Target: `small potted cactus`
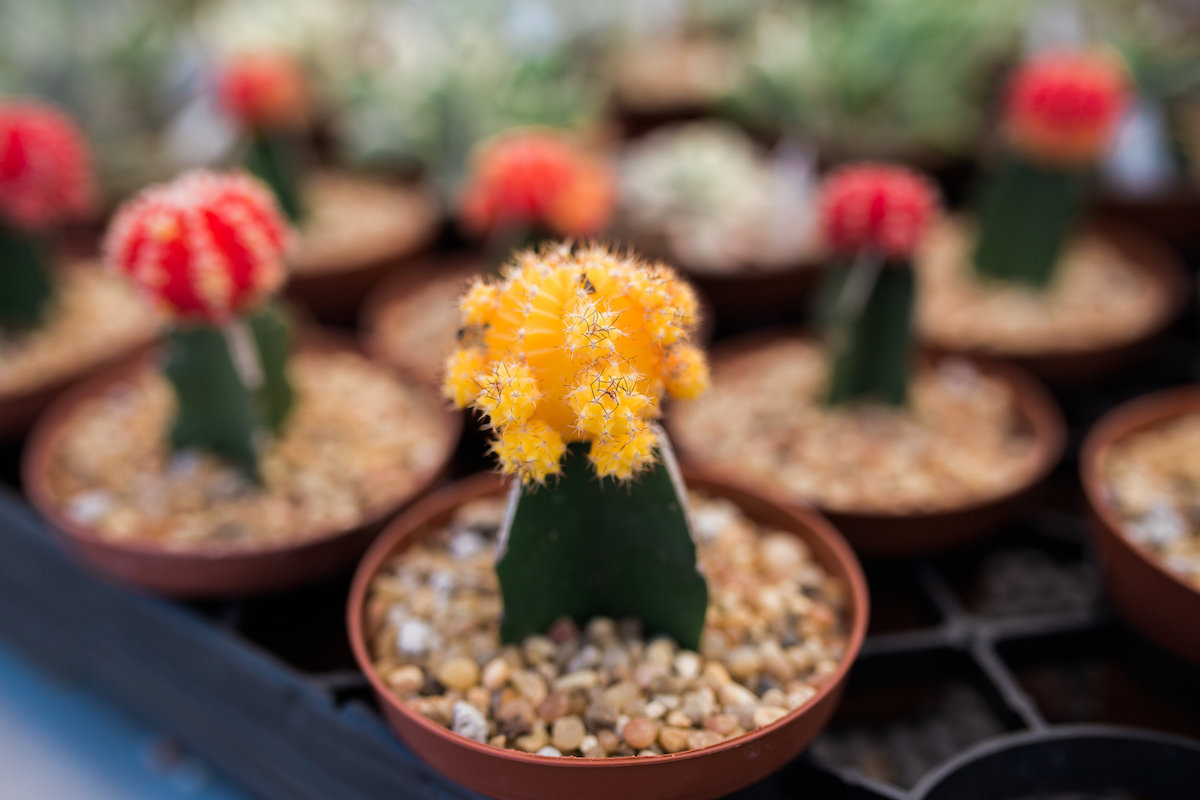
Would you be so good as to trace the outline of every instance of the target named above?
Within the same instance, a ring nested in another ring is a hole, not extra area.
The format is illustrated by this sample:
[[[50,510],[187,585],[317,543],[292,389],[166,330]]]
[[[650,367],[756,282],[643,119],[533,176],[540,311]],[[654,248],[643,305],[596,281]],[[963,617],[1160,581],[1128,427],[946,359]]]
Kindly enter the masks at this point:
[[[378,288],[365,304],[363,323],[368,350],[379,358],[433,383],[440,381],[442,365],[453,350],[459,325],[456,299],[471,278],[483,272],[495,272],[515,247],[530,246],[552,236],[579,238],[595,236],[606,230],[613,214],[616,196],[615,178],[602,160],[592,156],[565,134],[547,129],[516,129],[483,142],[474,155],[457,197],[459,225],[467,236],[482,243],[483,252],[429,264],[425,270],[398,275]]]
[[[661,128],[627,145],[620,158],[620,199],[616,230],[641,252],[656,254],[678,267],[697,284],[712,305],[719,326],[794,319],[816,281],[819,261],[816,249],[816,168],[814,154],[786,141],[769,154],[744,132],[719,121],[702,121]]]
[[[1165,325],[1181,308],[1182,273],[1174,257],[1154,240],[1109,220],[1097,220],[1082,229],[1092,172],[1108,148],[1127,101],[1128,81],[1124,67],[1114,54],[1096,51],[1063,52],[1034,56],[1012,76],[1003,112],[1001,150],[981,192],[977,230],[962,220],[951,220],[934,232],[919,259],[923,287],[917,315],[922,336],[933,345],[947,350],[1018,358],[1048,378],[1057,381],[1089,377],[1104,372]]]
[[[35,427],[22,466],[31,500],[64,534],[69,548],[98,570],[128,584],[171,595],[214,596],[259,592],[294,584],[332,572],[360,553],[376,526],[434,479],[453,451],[458,420],[442,412],[432,392],[404,382],[333,339],[314,337],[294,348],[291,319],[274,299],[286,280],[285,256],[293,235],[266,186],[246,174],[195,172],[145,190],[117,212],[105,242],[107,263],[159,305],[171,321],[157,366],[144,360],[101,377],[61,399]]]
[[[160,324],[150,307],[119,281],[97,269],[94,260],[60,257],[54,234],[62,225],[90,213],[95,193],[90,152],[77,125],[55,108],[33,100],[0,99],[0,436],[22,432],[46,403],[69,383],[150,343]]]
[[[715,356],[713,388],[702,398],[678,406],[670,424],[686,464],[723,478],[761,487],[791,503],[817,505],[862,552],[893,553],[930,550],[986,531],[1053,467],[1063,444],[1062,422],[1053,403],[1036,382],[1019,370],[956,358],[914,358],[911,322],[916,291],[912,259],[935,216],[938,201],[929,183],[916,173],[886,164],[844,166],[827,177],[820,202],[822,239],[832,261],[818,312],[821,342],[802,334],[768,332],[730,343]]]
[[[720,796],[779,767],[812,739],[828,715],[862,637],[866,598],[857,566],[835,532],[810,512],[791,512],[713,481],[683,481],[657,418],[665,396],[694,397],[708,382],[704,355],[689,342],[697,305],[690,289],[665,267],[652,267],[602,248],[552,244],[516,255],[498,279],[476,281],[460,301],[465,334],[446,367],[445,392],[455,403],[484,414],[493,433],[492,450],[509,484],[486,474],[433,495],[401,518],[376,542],[356,574],[347,615],[354,650],[391,725],[410,746],[436,768],[480,792],[502,798]]]
[[[1088,434],[1080,458],[1083,485],[1092,512],[1094,541],[1101,558],[1105,582],[1115,607],[1146,636],[1184,658],[1200,665],[1200,637],[1196,621],[1200,612],[1200,530],[1196,522],[1198,474],[1197,447],[1200,443],[1200,387],[1186,386],[1131,400],[1109,412]]]
[[[314,156],[311,146],[314,106],[310,82],[301,62],[283,51],[257,51],[234,56],[224,64],[215,82],[219,104],[243,131],[242,163],[270,186],[278,204],[298,230],[298,241],[288,263],[294,275],[290,292],[321,316],[342,317],[353,311],[365,291],[400,262],[423,248],[434,238],[439,222],[436,200],[425,188],[365,177],[340,170],[309,168]]]

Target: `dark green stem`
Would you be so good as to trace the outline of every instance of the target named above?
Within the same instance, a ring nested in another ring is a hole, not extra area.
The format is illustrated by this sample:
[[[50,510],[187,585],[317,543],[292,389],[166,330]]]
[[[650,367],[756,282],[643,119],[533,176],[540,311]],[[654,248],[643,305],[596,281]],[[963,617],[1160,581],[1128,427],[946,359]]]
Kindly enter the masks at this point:
[[[245,160],[245,167],[253,174],[268,184],[282,210],[293,223],[299,223],[304,215],[304,207],[301,196],[302,161],[300,144],[294,136],[284,133],[254,132],[251,137]]]
[[[1087,175],[1082,171],[1065,171],[1037,165],[1011,154],[988,179],[981,200],[980,227],[974,259],[975,272],[981,277],[1026,285],[1038,289],[1045,288],[1052,282],[1062,249],[1079,215],[1086,197]]]
[[[261,482],[257,454],[264,435],[279,435],[295,399],[287,374],[287,357],[290,350],[291,323],[278,307],[270,305],[229,324],[244,325],[245,338],[239,342],[238,332],[206,325],[176,327],[166,335],[164,372],[175,392],[178,409],[171,432],[171,443],[174,450],[199,449],[229,462],[254,481]]]
[[[32,328],[42,321],[53,297],[53,284],[44,243],[34,236],[18,231],[0,223],[0,329],[19,331]]]
[[[825,304],[820,319],[831,366],[827,401],[831,406],[871,400],[897,406],[906,404],[912,340],[911,322],[915,285],[914,272],[907,263],[888,263],[871,254],[864,254],[851,264],[836,268],[825,290]]]
[[[582,624],[596,616],[639,618],[649,633],[669,635],[685,648],[698,650],[708,602],[707,584],[698,569],[681,483],[674,481],[664,459],[628,484],[598,479],[586,458],[587,444],[570,444],[563,463],[563,474],[544,488],[515,488],[509,502],[510,521],[497,567],[504,607],[500,633],[505,644],[518,642],[528,635],[543,633],[556,619],[566,616]]]

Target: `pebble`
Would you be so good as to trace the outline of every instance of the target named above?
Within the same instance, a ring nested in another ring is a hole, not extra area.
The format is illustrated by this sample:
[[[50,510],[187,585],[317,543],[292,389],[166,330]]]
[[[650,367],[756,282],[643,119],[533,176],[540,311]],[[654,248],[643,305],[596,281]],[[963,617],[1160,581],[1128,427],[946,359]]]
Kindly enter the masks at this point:
[[[562,752],[569,752],[577,750],[581,745],[586,733],[585,725],[579,717],[571,715],[562,717],[555,721],[552,728],[551,738],[552,744]]]
[[[475,662],[468,658],[460,656],[451,658],[443,663],[437,672],[437,678],[446,688],[464,691],[476,685],[479,678],[479,670]]]
[[[722,735],[714,731],[706,729],[690,731],[687,735],[687,745],[689,749],[697,749],[714,745],[723,741]]]
[[[735,716],[726,713],[722,713],[711,716],[704,720],[704,727],[709,730],[715,731],[723,736],[729,736],[739,727],[738,720]]]
[[[782,708],[770,706],[762,706],[755,710],[752,717],[752,723],[755,728],[762,727],[769,725],[788,715],[788,711]]]
[[[401,656],[419,656],[430,650],[434,642],[434,632],[430,624],[421,620],[409,619],[401,624],[397,638],[397,646]]]
[[[688,748],[689,730],[676,727],[665,726],[660,729],[658,739],[665,752],[672,753],[680,752]]]
[[[488,723],[484,715],[480,710],[470,703],[459,701],[453,705],[451,729],[456,733],[479,742],[486,742],[488,738]]]
[[[662,718],[667,712],[667,708],[660,700],[655,699],[645,705],[642,711],[642,715],[650,719],[655,720]]]
[[[583,690],[591,690],[599,684],[599,675],[592,669],[583,669],[578,671],[574,671],[558,679],[554,685],[556,689],[564,691]]]
[[[389,687],[399,694],[405,695],[417,692],[425,682],[425,676],[420,667],[413,665],[406,665],[397,668],[388,674],[387,681]]]
[[[522,750],[529,753],[534,753],[547,745],[548,741],[548,735],[544,725],[540,720],[535,723],[534,729],[529,734],[517,738],[516,743],[517,747]]]
[[[596,735],[599,746],[603,749],[606,754],[614,752],[620,747],[621,741],[619,736],[610,728],[606,728],[598,731]]]
[[[511,674],[511,670],[507,662],[501,657],[496,657],[486,663],[481,674],[482,685],[490,691],[497,691],[507,683]]]
[[[549,693],[546,698],[538,707],[537,712],[539,717],[546,722],[553,722],[568,713],[572,707],[568,693],[556,690]]]
[[[513,673],[510,679],[514,688],[531,701],[534,705],[538,705],[545,700],[548,694],[548,690],[545,680],[538,674],[527,670]]]
[[[679,711],[673,711],[668,714],[665,721],[667,725],[683,728],[688,728],[692,726],[693,721],[690,717]]]
[[[750,647],[745,646],[736,648],[728,654],[725,663],[729,673],[733,678],[742,679],[747,679],[757,674],[762,667],[762,658],[758,651]]]
[[[600,747],[598,739],[595,735],[587,734],[580,743],[580,750],[585,757],[592,758],[602,758],[607,754]]]
[[[562,757],[563,753],[558,749],[552,746],[545,746],[536,751],[536,754],[541,756],[558,757]]]
[[[611,728],[616,725],[620,710],[618,705],[609,695],[600,695],[588,707],[585,719],[591,729]]]
[[[659,727],[655,721],[644,716],[634,716],[626,723],[622,730],[622,737],[629,746],[639,750],[649,748],[658,739]]]
[[[533,728],[536,718],[533,707],[528,699],[521,697],[516,697],[501,703],[496,712],[495,716],[500,732],[511,738],[528,733]]]
[[[681,679],[689,682],[695,680],[699,676],[702,666],[702,658],[697,654],[692,652],[684,651],[677,655],[674,662],[675,671]]]

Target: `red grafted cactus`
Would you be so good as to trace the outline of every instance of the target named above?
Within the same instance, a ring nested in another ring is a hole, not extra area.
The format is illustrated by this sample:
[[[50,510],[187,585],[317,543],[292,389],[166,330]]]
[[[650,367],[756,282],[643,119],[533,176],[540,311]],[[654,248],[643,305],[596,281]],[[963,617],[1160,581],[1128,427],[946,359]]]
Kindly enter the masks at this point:
[[[179,321],[221,323],[258,304],[281,287],[286,275],[284,256],[290,232],[270,192],[262,183],[246,175],[197,171],[183,175],[172,182],[148,188],[120,209],[114,220],[104,245],[109,266],[129,277]]]
[[[1009,85],[1004,123],[1008,140],[1013,148],[1031,159],[1058,165],[1086,164],[1097,160],[1109,146],[1113,132],[1129,100],[1128,74],[1118,57],[1108,52],[1053,52],[1033,58],[1020,68]]]
[[[95,190],[89,149],[81,132],[72,120],[54,108],[41,103],[21,100],[0,102],[0,222],[19,230],[39,231],[87,213],[92,206]]]
[[[837,254],[852,255],[865,251],[873,252],[892,260],[904,260],[909,257],[929,225],[937,206],[937,192],[926,179],[914,172],[900,167],[875,164],[863,164],[841,168],[828,177],[822,190],[820,202],[820,227],[828,248]]]
[[[292,55],[282,52],[257,52],[237,56],[225,66],[218,78],[218,95],[221,106],[248,128],[262,130],[274,130],[301,127],[309,118],[311,107],[308,84],[303,68]]]
[[[486,234],[499,229],[534,230],[561,236],[585,236],[598,233],[609,223],[615,203],[615,182],[610,170],[604,163],[586,153],[563,136],[551,131],[528,130],[509,132],[486,142],[477,153],[473,163],[473,170],[461,195],[460,214],[465,226],[475,234]]]

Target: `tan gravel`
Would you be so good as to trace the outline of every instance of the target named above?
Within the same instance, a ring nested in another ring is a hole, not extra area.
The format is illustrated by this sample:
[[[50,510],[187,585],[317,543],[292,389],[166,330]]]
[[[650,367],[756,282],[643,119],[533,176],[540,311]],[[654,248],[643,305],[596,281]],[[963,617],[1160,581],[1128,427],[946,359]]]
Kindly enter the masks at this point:
[[[289,262],[293,272],[301,276],[314,273],[328,273],[354,269],[383,260],[407,255],[415,251],[434,235],[439,213],[436,201],[427,189],[339,172],[318,172],[308,177],[303,188],[306,216],[299,230],[299,236]]]
[[[1156,553],[1168,567],[1200,588],[1200,457],[1200,413],[1193,413],[1154,427],[1134,433],[1112,444],[1100,465],[1102,478],[1112,507],[1126,524],[1122,532],[1132,540]]]
[[[21,333],[0,333],[0,397],[35,390],[48,384],[84,371],[124,352],[151,341],[162,323],[156,312],[123,280],[104,272],[96,260],[72,262],[61,271],[57,298],[43,325],[34,331]]]
[[[806,545],[792,534],[761,529],[727,501],[692,495],[691,512],[700,561],[710,585],[710,602],[700,653],[679,649],[670,638],[645,638],[636,620],[592,619],[581,632],[570,620],[560,620],[543,636],[529,636],[520,645],[501,646],[498,637],[501,602],[494,566],[495,536],[504,510],[500,500],[477,501],[463,506],[447,526],[427,536],[387,564],[374,579],[367,604],[366,631],[376,669],[394,694],[418,713],[462,735],[497,746],[554,756],[606,757],[659,754],[707,747],[776,721],[808,703],[839,666],[847,645],[847,588],[812,559]]]
[[[998,496],[1027,483],[1038,468],[1036,443],[1018,413],[1008,386],[959,359],[920,368],[910,388],[910,406],[903,410],[872,404],[832,409],[823,404],[828,370],[822,350],[812,341],[790,337],[714,363],[712,388],[697,400],[673,407],[671,429],[678,446],[704,463],[807,503],[838,511],[897,513],[949,509]]]
[[[950,347],[1014,355],[1034,355],[1047,352],[1082,351],[1136,340],[1153,330],[1170,307],[1171,300],[1164,288],[1148,280],[1137,264],[1129,262],[1114,246],[1089,233],[1070,242],[1053,284],[1044,292],[976,279],[970,266],[974,241],[974,224],[955,217],[938,224],[926,239],[916,259],[919,278],[917,310],[918,327],[926,340]]]
[[[451,445],[440,431],[440,404],[431,392],[404,384],[383,369],[352,353],[303,351],[294,356],[291,369],[298,400],[281,438],[266,443],[261,460],[264,486],[260,488],[217,459],[194,452],[170,453],[166,438],[175,403],[169,384],[155,371],[147,370],[81,405],[51,456],[48,473],[51,494],[72,518],[112,540],[154,542],[179,551],[215,544],[250,548],[276,546],[351,528],[402,500],[413,488],[420,475],[437,466]]]

